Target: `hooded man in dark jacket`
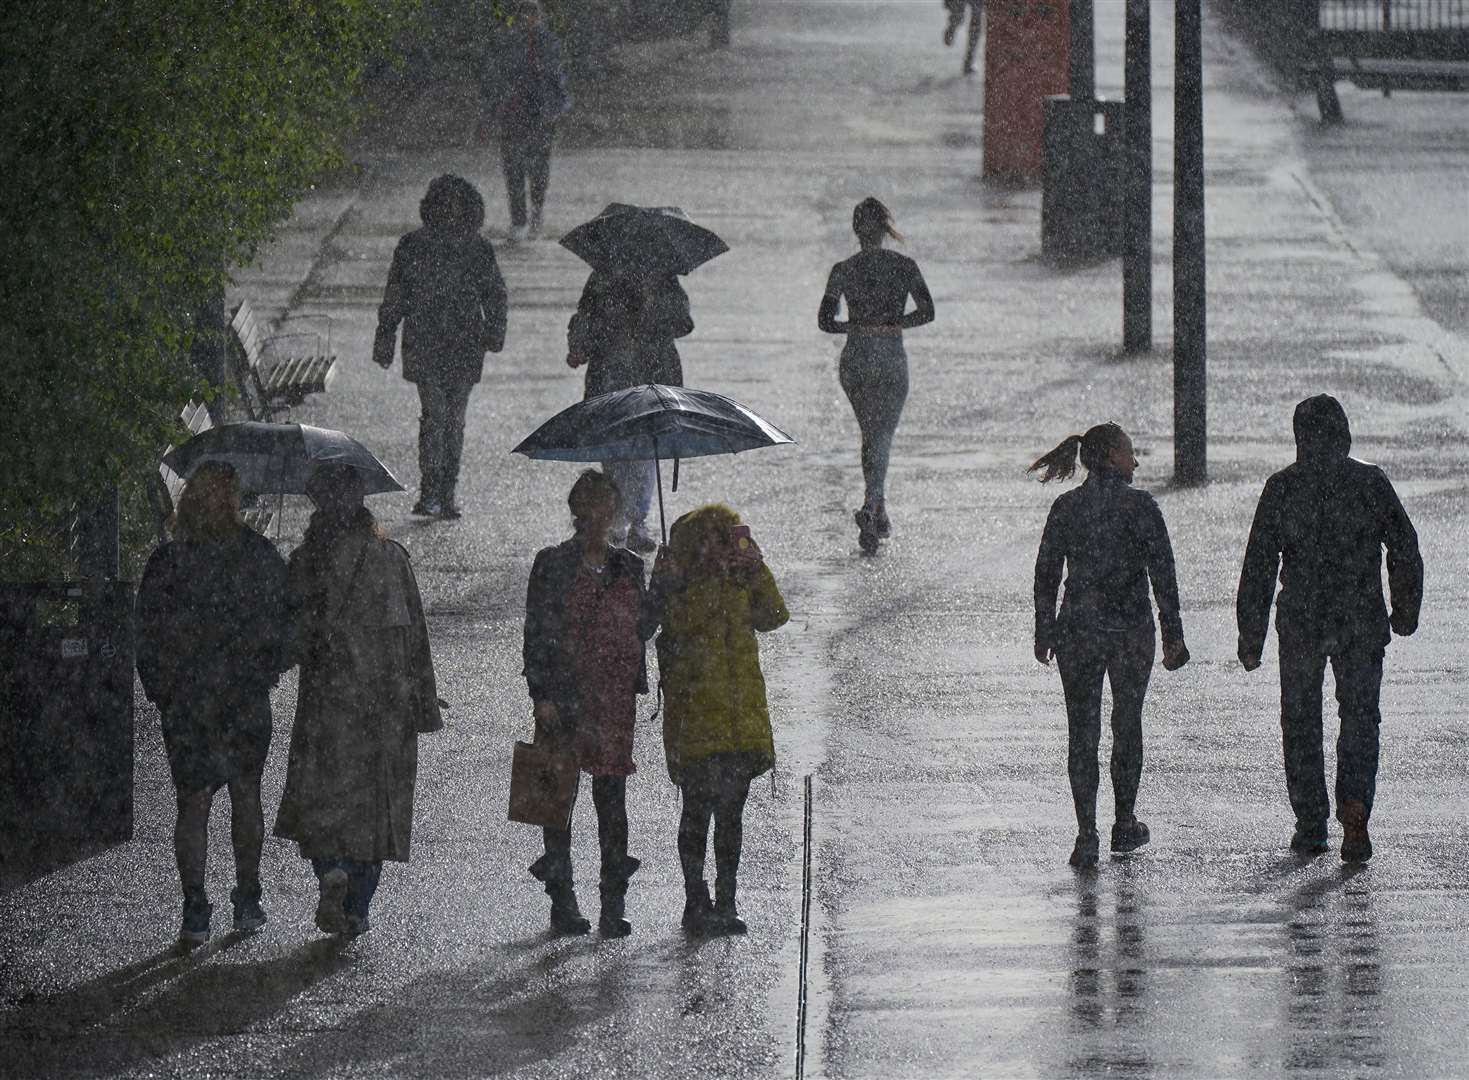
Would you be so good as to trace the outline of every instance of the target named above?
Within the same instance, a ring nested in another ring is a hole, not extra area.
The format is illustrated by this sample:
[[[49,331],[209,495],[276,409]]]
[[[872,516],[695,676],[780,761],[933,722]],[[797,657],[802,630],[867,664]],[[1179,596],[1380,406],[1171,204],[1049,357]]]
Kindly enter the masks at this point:
[[[403,236],[395,249],[378,319],[373,358],[384,369],[392,365],[399,323],[403,323],[402,348],[404,379],[416,383],[421,401],[419,452],[421,475],[420,496],[412,513],[453,519],[462,516],[455,499],[469,394],[482,377],[485,353],[503,349],[507,317],[507,291],[490,242],[479,233],[484,221],[483,197],[469,181],[450,173],[433,179],[419,207],[423,226]]]
[[[1297,821],[1291,849],[1307,855],[1326,852],[1328,807],[1322,740],[1322,684],[1327,661],[1333,669],[1340,718],[1336,787],[1337,819],[1343,825],[1342,860],[1363,862],[1373,854],[1367,825],[1373,805],[1379,750],[1379,696],[1385,647],[1393,635],[1406,636],[1416,631],[1423,588],[1423,569],[1416,532],[1389,480],[1378,466],[1348,457],[1352,439],[1345,411],[1335,398],[1321,394],[1299,403],[1293,418],[1298,461],[1269,478],[1256,509],[1237,594],[1238,657],[1247,671],[1260,666],[1278,570],[1281,585],[1275,616],[1279,641],[1283,746],[1288,792]],[[1381,585],[1381,553],[1385,546],[1392,608],[1389,616]]]

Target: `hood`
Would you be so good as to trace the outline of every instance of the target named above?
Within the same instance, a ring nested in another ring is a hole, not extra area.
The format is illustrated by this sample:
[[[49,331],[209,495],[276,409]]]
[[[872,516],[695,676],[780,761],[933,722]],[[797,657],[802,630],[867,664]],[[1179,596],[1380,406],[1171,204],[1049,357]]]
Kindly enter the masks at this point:
[[[1341,404],[1333,396],[1322,394],[1301,401],[1294,411],[1293,426],[1297,449],[1297,461],[1306,464],[1319,464],[1337,461],[1346,458],[1351,448],[1351,435],[1347,417]]]

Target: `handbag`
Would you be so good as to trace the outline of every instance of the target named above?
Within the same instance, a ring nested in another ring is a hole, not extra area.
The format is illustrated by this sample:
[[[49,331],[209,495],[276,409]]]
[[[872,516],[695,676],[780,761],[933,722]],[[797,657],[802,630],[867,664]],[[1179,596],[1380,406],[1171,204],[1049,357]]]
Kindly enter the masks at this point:
[[[509,820],[535,826],[563,829],[569,827],[572,811],[578,792],[580,771],[575,755],[547,744],[516,741],[513,753],[508,814]]]

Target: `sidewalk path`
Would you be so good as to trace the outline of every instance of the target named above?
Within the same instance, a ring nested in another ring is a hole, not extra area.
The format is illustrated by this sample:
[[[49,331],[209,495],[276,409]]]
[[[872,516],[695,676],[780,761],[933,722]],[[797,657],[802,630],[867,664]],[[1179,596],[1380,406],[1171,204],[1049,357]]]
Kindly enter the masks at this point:
[[[800,776],[815,774],[815,902],[806,1072],[834,1077],[1466,1075],[1469,894],[1463,639],[1469,613],[1464,346],[1425,315],[1410,288],[1351,238],[1316,190],[1300,150],[1301,123],[1240,49],[1209,27],[1206,100],[1209,173],[1211,486],[1172,491],[1169,351],[1170,4],[1156,3],[1157,351],[1118,360],[1120,277],[1116,264],[1058,272],[1039,261],[1039,192],[990,190],[979,182],[979,88],[941,44],[937,3],[788,1],[745,5],[734,51],[712,55],[685,41],[645,47],[616,79],[577,94],[584,106],[555,162],[547,231],[555,235],[615,200],[680,204],[727,239],[732,251],[687,279],[698,328],[683,349],[688,383],[733,394],[798,436],[801,447],[687,463],[671,514],[720,498],[746,514],[788,596],[793,622],[762,641],[781,755],[774,793],[762,779],[748,808],[742,902],[750,937],[695,945],[678,932],[677,794],[663,775],[657,724],[642,728],[630,798],[633,852],[645,861],[628,897],[633,938],[548,940],[543,899],[526,873],[537,837],[504,821],[510,744],[530,730],[518,654],[525,580],[532,552],[568,531],[564,494],[577,468],[509,457],[514,441],[581,393],[564,356],[564,328],[586,270],[553,242],[497,246],[513,299],[509,341],[472,399],[461,523],[424,523],[408,516],[412,493],[374,500],[388,530],[411,549],[428,604],[449,728],[422,741],[414,862],[387,868],[370,935],[343,948],[310,928],[315,884],[291,848],[267,843],[267,931],[244,942],[227,935],[186,961],[167,953],[177,915],[170,792],[154,715],[140,711],[138,835],[133,843],[0,898],[0,1075],[441,1076],[786,1076],[793,1072],[801,869]],[[1246,678],[1233,661],[1232,589],[1253,503],[1268,472],[1289,461],[1292,404],[1320,390],[1343,398],[1362,455],[1385,465],[1419,524],[1430,580],[1422,630],[1389,650],[1376,860],[1353,876],[1332,855],[1305,866],[1288,857],[1272,662]],[[1154,679],[1140,812],[1153,826],[1154,845],[1081,880],[1064,866],[1072,835],[1059,682],[1030,658],[1030,563],[1052,492],[1024,480],[1024,465],[1068,433],[1111,416],[1130,428],[1144,456],[1138,482],[1159,496],[1177,546],[1192,666]],[[416,395],[367,361],[387,261],[430,178],[451,169],[481,183],[497,238],[505,227],[497,159],[471,144],[470,88],[450,81],[360,149],[361,185],[314,193],[238,288],[270,314],[330,313],[343,376],[299,417],[353,431],[410,481],[416,470]],[[836,348],[814,328],[826,268],[851,250],[850,207],[867,193],[888,201],[934,292],[939,322],[908,336],[914,383],[890,479],[895,539],[872,561],[855,554],[856,428],[835,377]],[[292,678],[278,692],[266,805],[278,799],[295,692]],[[583,903],[595,909],[595,838],[589,805],[580,810],[575,843]],[[1118,97],[1121,26],[1099,18],[1099,84]],[[212,834],[211,891],[221,912],[230,885],[225,811]],[[286,545],[305,523],[301,507],[288,510]]]

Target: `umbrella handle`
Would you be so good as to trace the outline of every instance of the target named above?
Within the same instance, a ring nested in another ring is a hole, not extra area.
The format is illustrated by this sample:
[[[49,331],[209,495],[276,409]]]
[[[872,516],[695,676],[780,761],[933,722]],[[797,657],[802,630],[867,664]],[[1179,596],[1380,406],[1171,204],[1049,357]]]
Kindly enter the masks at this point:
[[[676,493],[678,489],[680,466],[680,458],[674,458],[674,468],[671,486],[671,492]]]
[[[662,488],[661,483],[661,464],[657,453],[656,436],[654,440],[655,457],[655,474],[658,493],[658,501],[660,521],[660,528],[663,546],[667,546],[667,531]],[[677,463],[674,468],[677,469]]]

